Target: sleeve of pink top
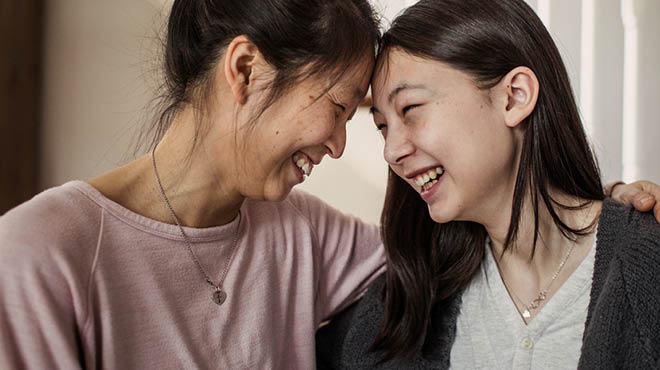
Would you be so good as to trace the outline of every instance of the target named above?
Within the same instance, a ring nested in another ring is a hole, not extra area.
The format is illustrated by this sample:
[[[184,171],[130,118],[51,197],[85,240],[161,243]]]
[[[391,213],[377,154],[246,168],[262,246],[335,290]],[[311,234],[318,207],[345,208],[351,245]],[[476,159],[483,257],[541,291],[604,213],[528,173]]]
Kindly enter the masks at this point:
[[[8,214],[0,218],[0,330],[0,367],[8,369],[73,369],[82,368],[81,352],[78,347],[78,334],[75,316],[74,300],[72,295],[73,285],[68,278],[67,265],[60,256],[51,253],[49,246],[58,243],[53,239],[61,239],[54,235],[58,216],[56,211],[48,215],[54,217],[48,222],[43,222],[42,214],[20,211]]]
[[[318,241],[318,248],[317,257],[319,266],[317,277],[316,308],[317,317],[323,320],[328,319],[348,306],[362,296],[371,282],[385,270],[385,253],[381,240],[378,226],[366,223],[356,217],[342,213],[315,197],[298,191],[291,199],[307,216]]]

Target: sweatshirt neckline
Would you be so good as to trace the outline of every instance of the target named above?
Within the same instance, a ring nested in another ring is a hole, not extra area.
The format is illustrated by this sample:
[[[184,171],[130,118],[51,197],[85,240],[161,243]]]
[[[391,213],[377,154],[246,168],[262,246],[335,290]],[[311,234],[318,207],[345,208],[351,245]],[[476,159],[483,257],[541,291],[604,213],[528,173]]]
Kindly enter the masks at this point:
[[[80,192],[97,205],[111,214],[118,219],[135,228],[164,238],[175,240],[186,241],[181,235],[178,225],[165,223],[139,214],[119,204],[108,198],[87,182],[80,180],[75,180],[64,184],[63,186],[74,188]],[[183,227],[186,236],[193,242],[201,242],[218,241],[235,237],[239,221],[239,217],[237,217],[229,223],[224,225],[205,228]],[[239,236],[244,227],[246,216],[245,212],[242,206],[240,216],[243,220],[240,225]]]

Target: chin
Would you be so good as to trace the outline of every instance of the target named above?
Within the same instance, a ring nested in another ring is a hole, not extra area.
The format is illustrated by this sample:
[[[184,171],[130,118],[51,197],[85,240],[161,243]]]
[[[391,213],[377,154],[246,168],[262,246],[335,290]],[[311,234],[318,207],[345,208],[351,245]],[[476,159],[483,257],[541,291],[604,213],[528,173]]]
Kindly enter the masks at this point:
[[[435,222],[441,224],[459,220],[458,213],[455,209],[451,209],[450,207],[440,207],[436,205],[434,206],[429,205],[428,208],[431,219]]]
[[[285,200],[291,191],[293,187],[290,187],[286,189],[279,189],[276,191],[267,191],[264,193],[264,197],[263,197],[265,201],[272,201],[277,202]]]

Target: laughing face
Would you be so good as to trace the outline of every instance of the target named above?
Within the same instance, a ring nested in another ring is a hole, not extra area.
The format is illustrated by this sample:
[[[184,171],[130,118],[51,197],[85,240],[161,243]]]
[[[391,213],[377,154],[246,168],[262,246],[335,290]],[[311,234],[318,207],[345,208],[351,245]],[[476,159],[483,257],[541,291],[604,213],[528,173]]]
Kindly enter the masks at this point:
[[[440,223],[456,220],[483,221],[482,213],[500,212],[510,206],[510,196],[516,176],[516,138],[511,129],[506,126],[502,114],[492,103],[489,89],[480,89],[469,75],[437,61],[412,56],[398,49],[389,50],[386,63],[376,70],[372,87],[374,101],[373,114],[374,122],[385,138],[384,156],[393,171],[415,189],[426,202],[433,220]]]
[[[312,175],[314,167],[320,164],[325,155],[338,159],[344,151],[346,140],[346,124],[352,117],[366,93],[373,64],[372,58],[365,58],[364,62],[346,71],[341,78],[326,92],[324,87],[328,84],[323,80],[312,77],[297,85],[264,112],[260,119],[244,138],[244,144],[240,150],[237,174],[238,187],[243,196],[254,199],[275,200],[283,200],[294,186],[304,181],[306,177]]]

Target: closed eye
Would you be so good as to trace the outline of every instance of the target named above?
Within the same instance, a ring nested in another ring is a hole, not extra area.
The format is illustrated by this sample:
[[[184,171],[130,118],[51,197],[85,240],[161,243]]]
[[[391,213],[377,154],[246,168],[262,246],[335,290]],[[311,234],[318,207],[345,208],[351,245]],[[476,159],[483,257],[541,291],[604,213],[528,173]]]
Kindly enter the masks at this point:
[[[404,115],[410,110],[420,106],[419,104],[414,104],[416,105],[411,105],[405,106],[402,110],[402,111]]]

